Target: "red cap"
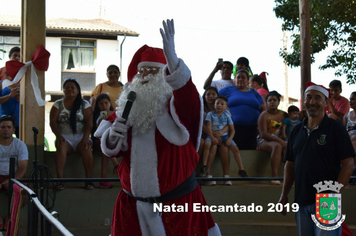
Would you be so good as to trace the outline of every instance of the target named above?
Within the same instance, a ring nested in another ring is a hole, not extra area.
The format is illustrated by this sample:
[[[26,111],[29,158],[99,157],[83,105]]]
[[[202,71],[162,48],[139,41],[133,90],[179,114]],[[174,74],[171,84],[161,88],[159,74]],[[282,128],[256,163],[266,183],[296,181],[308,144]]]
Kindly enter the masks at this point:
[[[264,79],[266,84],[267,84],[267,79],[266,75],[268,75],[268,73],[267,72],[263,72],[259,74],[260,77]]]
[[[158,48],[150,47],[146,45],[145,45],[138,49],[138,50],[134,55],[128,69],[128,77],[127,75],[128,82],[132,82],[133,77],[137,74],[137,69],[142,66],[164,67],[166,63],[166,60],[162,49]]]

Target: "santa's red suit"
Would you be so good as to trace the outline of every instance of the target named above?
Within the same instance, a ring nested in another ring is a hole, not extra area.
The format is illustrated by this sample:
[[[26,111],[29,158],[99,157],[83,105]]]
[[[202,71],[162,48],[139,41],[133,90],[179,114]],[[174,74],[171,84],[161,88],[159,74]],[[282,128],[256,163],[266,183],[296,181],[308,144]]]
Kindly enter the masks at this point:
[[[109,129],[116,116],[116,112],[99,126],[98,134],[102,134],[102,151],[109,156],[123,156],[118,170],[118,174],[123,188],[134,196],[143,198],[160,196],[172,190],[193,174],[199,159],[196,149],[199,145],[202,125],[202,106],[201,99],[191,79],[190,71],[183,61],[179,60],[178,69],[169,75],[165,74],[163,79],[173,88],[173,94],[167,104],[168,109],[158,117],[153,127],[149,128],[145,133],[132,134],[132,127],[128,129],[127,138],[128,150],[117,153],[121,147],[110,149],[105,144],[109,134]],[[136,200],[121,190],[117,198],[114,210],[111,236],[126,235],[221,235],[218,228],[209,212],[193,212],[193,203],[207,204],[198,184],[195,189],[186,195],[163,203],[163,206],[183,206],[188,202],[189,209],[185,212],[153,212],[153,204]]]

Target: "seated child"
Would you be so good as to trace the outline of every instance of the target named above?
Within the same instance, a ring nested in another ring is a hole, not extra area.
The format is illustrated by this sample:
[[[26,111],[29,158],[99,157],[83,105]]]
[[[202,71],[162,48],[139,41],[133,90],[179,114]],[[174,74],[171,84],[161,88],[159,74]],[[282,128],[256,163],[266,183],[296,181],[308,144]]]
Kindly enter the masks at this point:
[[[95,101],[95,104],[93,112],[93,126],[92,135],[94,143],[94,150],[97,151],[101,151],[100,146],[100,140],[96,138],[95,139],[93,134],[94,134],[101,121],[107,118],[114,110],[111,104],[110,97],[106,94],[99,94]],[[101,169],[101,178],[106,178],[106,175],[109,162],[109,157],[103,154],[102,156]],[[106,182],[100,182],[99,187],[104,189],[108,189],[113,187],[112,183]],[[111,158],[111,160],[114,165],[114,166],[118,165],[116,158]]]
[[[203,112],[202,136],[201,134],[200,145],[198,151],[199,156],[202,157],[203,153],[204,146],[205,140],[207,136],[206,131],[206,124],[205,119],[207,115],[209,112],[214,110],[214,106],[215,100],[218,95],[218,90],[214,87],[208,87],[204,92],[202,96],[204,113]],[[205,160],[205,163],[203,160],[203,167],[202,167],[200,176],[203,177],[207,176],[206,175],[207,169],[207,160]]]
[[[214,137],[213,132],[223,129],[227,125],[229,129],[229,132],[225,133],[221,136],[222,143],[229,147],[233,154],[239,168],[239,175],[242,177],[248,177],[244,169],[238,147],[237,147],[235,142],[232,140],[234,136],[235,132],[233,122],[231,117],[229,113],[226,109],[227,109],[227,98],[223,96],[218,96],[215,101],[214,108],[216,110],[209,112],[206,118],[207,124],[207,131],[208,136],[205,141],[203,156],[203,159],[208,157],[211,144],[216,145],[218,144],[218,140]],[[225,185],[232,185],[231,181],[225,181]],[[230,176],[224,172],[224,177],[227,178]],[[208,166],[209,170],[211,166]]]
[[[298,120],[299,108],[293,105],[290,105],[288,109],[288,117],[283,120],[282,131],[281,139],[287,140],[289,136],[291,131],[294,127],[296,125],[300,123],[300,122],[299,118]]]
[[[341,122],[342,122],[344,115],[349,112],[350,107],[348,99],[340,95],[342,91],[342,86],[341,81],[337,80],[334,80],[329,83],[330,92],[331,96],[329,100],[328,101],[328,106],[326,110],[326,112],[330,118],[337,120]]]

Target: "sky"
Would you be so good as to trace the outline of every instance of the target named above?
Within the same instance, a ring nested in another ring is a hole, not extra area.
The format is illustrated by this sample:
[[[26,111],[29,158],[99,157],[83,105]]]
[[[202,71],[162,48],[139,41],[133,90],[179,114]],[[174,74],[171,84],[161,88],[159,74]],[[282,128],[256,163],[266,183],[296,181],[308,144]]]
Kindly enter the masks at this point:
[[[162,21],[166,19],[174,19],[175,25],[175,43],[177,55],[185,61],[192,73],[192,79],[202,95],[204,81],[210,74],[219,58],[230,61],[234,64],[240,56],[248,57],[253,73],[258,74],[264,71],[268,72],[268,85],[270,90],[276,90],[283,95],[285,94],[285,70],[283,59],[279,56],[279,52],[283,46],[283,33],[281,29],[282,21],[277,19],[273,10],[275,6],[274,0],[222,0],[218,2],[210,0],[182,0],[178,1],[168,0],[153,0],[149,1],[139,0],[63,0],[59,1],[47,0],[46,5],[46,17],[61,17],[83,19],[106,19],[140,33],[140,37],[127,37],[123,45],[122,81],[126,82],[127,68],[135,51],[145,44],[155,47],[162,47],[162,40],[158,29],[162,27]],[[325,62],[330,49],[316,55],[316,61],[312,66],[311,70],[313,82],[327,86],[332,79],[340,79],[344,85],[342,95],[348,98],[351,92],[356,90],[356,85],[347,85],[345,77],[335,77],[333,68],[321,72],[318,67]],[[288,83],[288,96],[300,99],[300,67],[294,68],[287,68]],[[10,1],[0,0],[1,5],[8,7],[0,9],[0,13],[5,15],[20,14],[20,8],[21,0],[14,0]],[[291,40],[287,37],[287,47],[291,47]],[[221,79],[219,71],[213,79]],[[123,37],[119,36],[118,39],[121,44]],[[121,64],[118,60],[117,65]]]

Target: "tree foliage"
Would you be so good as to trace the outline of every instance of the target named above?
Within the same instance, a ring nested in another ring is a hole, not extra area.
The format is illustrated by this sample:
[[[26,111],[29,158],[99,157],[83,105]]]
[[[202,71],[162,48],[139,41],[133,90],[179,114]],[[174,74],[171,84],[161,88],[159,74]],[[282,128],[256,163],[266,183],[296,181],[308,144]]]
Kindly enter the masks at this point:
[[[335,68],[335,76],[346,75],[347,83],[352,84],[356,84],[356,0],[309,0],[310,8],[310,22],[311,44],[311,59],[313,64],[314,60],[314,55],[328,47],[329,44],[333,46],[332,54],[327,57],[324,65],[320,65],[319,69]],[[292,33],[292,43],[291,52],[281,50],[280,54],[286,61],[289,66],[295,67],[300,65],[300,33],[299,29],[300,25],[299,16],[299,0],[275,0],[276,6],[274,9],[276,16],[284,21],[282,28]]]

